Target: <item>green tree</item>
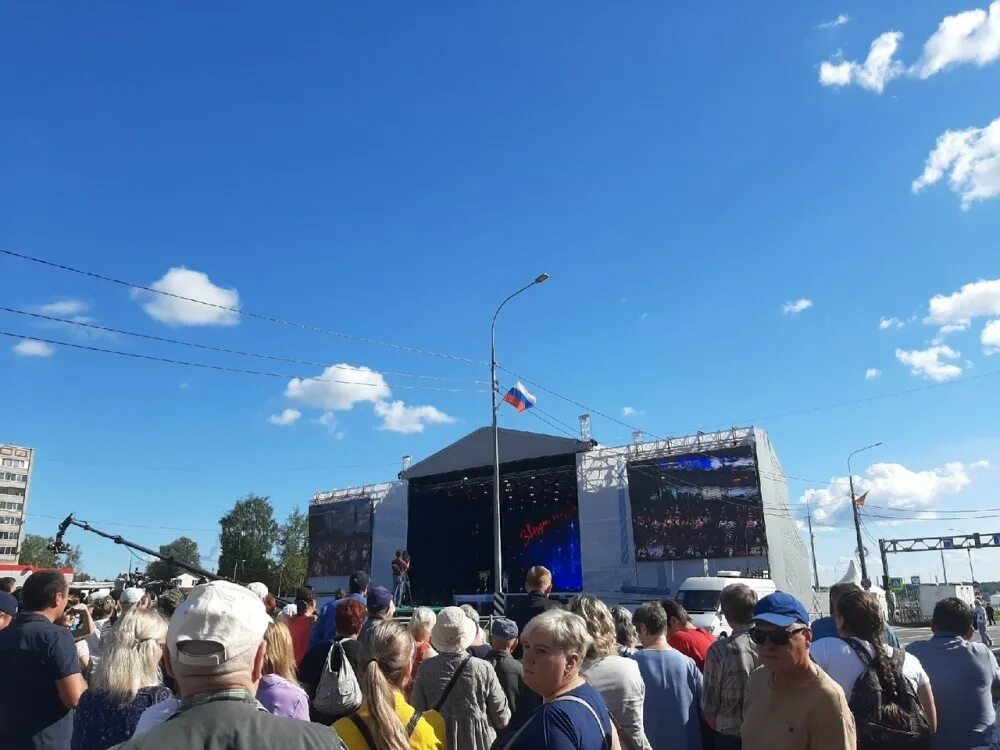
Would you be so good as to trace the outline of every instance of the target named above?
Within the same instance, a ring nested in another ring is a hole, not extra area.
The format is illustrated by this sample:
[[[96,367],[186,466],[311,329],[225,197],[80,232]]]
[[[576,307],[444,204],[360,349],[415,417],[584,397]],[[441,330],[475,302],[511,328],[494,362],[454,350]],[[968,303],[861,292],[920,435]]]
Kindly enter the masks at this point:
[[[308,516],[295,506],[289,514],[284,524],[280,527],[277,545],[277,571],[279,596],[283,591],[292,591],[306,583],[308,558]]]
[[[180,562],[199,567],[201,566],[199,549],[196,542],[185,535],[159,547],[159,553],[164,556],[171,557]],[[161,560],[154,560],[147,565],[147,576],[154,580],[169,580],[176,576],[182,569],[175,565]]]
[[[22,543],[18,560],[19,564],[45,568],[64,567],[72,567],[76,569],[80,567],[82,556],[79,546],[73,547],[67,552],[58,555],[48,548],[49,538],[34,534],[26,534]]]
[[[84,572],[76,572],[73,576],[73,582],[86,582],[96,580],[91,576]]]
[[[237,501],[232,509],[220,519],[220,541],[219,574],[243,583],[255,581],[262,581],[271,589],[275,589],[274,561],[272,556],[279,537],[279,526],[273,516],[273,508],[269,497],[249,495]]]

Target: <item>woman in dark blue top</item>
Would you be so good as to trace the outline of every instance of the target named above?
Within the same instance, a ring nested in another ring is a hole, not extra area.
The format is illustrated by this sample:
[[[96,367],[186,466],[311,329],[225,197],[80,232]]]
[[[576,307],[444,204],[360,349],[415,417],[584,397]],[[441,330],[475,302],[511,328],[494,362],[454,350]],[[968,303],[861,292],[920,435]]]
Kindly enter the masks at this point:
[[[102,639],[102,657],[95,670],[88,689],[81,698],[74,717],[71,750],[105,750],[131,738],[143,710],[172,696],[170,690],[162,686],[159,664],[168,623],[154,611],[134,608],[121,617]]]
[[[495,750],[608,750],[613,747],[612,736],[613,728],[609,712],[601,695],[580,676],[580,667],[591,641],[585,621],[577,615],[560,609],[551,609],[533,618],[522,632],[524,683],[542,698],[544,703],[518,727],[508,730],[494,745]]]

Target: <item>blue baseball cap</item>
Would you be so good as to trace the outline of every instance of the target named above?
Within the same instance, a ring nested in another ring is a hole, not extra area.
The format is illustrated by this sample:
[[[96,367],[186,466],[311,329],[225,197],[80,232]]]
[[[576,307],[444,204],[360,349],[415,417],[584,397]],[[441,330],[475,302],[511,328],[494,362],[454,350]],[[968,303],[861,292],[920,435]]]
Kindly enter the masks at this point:
[[[511,640],[518,638],[519,634],[517,624],[513,621],[507,618],[500,617],[493,620],[490,631],[493,636],[504,639]]]
[[[9,593],[5,592],[0,592],[0,613],[5,613],[12,617],[16,615],[18,604],[16,597]]]
[[[793,596],[784,592],[778,591],[759,600],[754,609],[754,620],[759,620],[783,627],[798,623],[809,625],[810,621],[809,616],[803,604]]]
[[[367,595],[367,607],[371,610],[379,611],[388,609],[394,600],[392,594],[386,587],[375,587],[370,589]]]

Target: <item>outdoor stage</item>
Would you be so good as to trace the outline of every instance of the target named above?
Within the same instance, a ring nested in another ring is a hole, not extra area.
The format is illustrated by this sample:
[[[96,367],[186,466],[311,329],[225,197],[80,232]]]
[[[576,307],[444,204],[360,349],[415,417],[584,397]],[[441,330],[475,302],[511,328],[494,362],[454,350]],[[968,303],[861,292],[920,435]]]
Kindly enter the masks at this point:
[[[809,567],[805,545],[788,511],[786,480],[765,432],[751,427],[722,432],[610,447],[563,437],[501,429],[501,532],[504,590],[520,592],[527,568],[540,563],[552,570],[556,592],[592,592],[612,602],[672,594],[684,579],[728,569],[770,575],[785,590],[810,598]],[[352,570],[368,569],[374,584],[391,587],[390,561],[397,549],[408,549],[412,559],[411,580],[414,602],[448,604],[460,596],[488,599],[493,592],[492,481],[492,432],[483,427],[400,473],[398,481],[315,494],[310,506],[310,582],[322,595],[344,587]]]

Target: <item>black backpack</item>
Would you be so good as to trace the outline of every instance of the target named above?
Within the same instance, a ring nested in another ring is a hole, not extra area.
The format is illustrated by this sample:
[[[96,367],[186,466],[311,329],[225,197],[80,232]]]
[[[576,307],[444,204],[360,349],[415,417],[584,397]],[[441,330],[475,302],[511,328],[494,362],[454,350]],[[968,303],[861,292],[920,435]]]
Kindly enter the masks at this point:
[[[891,659],[892,667],[896,674],[896,692],[880,681],[873,658],[864,647],[852,639],[846,639],[847,643],[855,652],[865,668],[854,684],[850,697],[849,706],[855,719],[858,750],[929,750],[931,734],[927,720],[913,687],[901,674],[905,653],[901,648],[894,649]]]

